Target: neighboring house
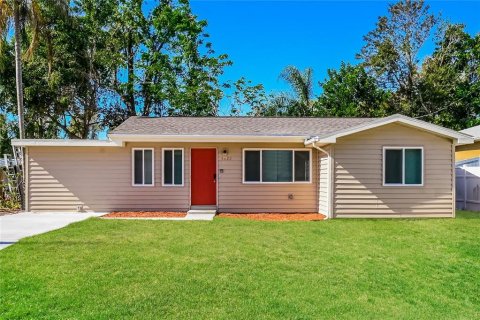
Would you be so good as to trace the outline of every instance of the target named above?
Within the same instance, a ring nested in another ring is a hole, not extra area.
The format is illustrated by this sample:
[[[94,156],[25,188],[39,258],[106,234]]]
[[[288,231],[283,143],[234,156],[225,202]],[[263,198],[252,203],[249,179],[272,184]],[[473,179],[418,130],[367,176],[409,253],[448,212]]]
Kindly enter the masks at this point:
[[[451,217],[455,216],[454,181],[455,145],[474,142],[471,137],[455,131],[400,115],[384,118],[331,118],[171,117],[159,118],[131,117],[110,133],[108,141],[78,140],[12,140],[13,145],[26,147],[26,208],[31,211],[74,211],[78,209],[97,211],[130,210],[165,210],[186,211],[195,206],[212,206],[221,212],[318,212],[331,217]]]
[[[460,145],[456,147],[456,161],[458,162],[464,160],[476,158],[480,158],[480,125],[473,127],[461,131],[459,132],[472,136],[474,139],[474,143],[466,145]]]
[[[459,161],[456,162],[456,166],[457,168],[468,167],[480,167],[480,157],[474,157],[476,158],[472,158]]]

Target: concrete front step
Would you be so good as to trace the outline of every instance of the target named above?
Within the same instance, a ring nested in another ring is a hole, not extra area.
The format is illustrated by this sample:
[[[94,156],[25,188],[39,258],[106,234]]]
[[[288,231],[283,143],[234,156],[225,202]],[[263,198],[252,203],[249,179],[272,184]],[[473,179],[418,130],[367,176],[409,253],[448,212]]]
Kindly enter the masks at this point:
[[[195,209],[194,209],[187,211],[187,216],[184,218],[187,220],[213,220],[213,219],[216,214],[216,210]]]

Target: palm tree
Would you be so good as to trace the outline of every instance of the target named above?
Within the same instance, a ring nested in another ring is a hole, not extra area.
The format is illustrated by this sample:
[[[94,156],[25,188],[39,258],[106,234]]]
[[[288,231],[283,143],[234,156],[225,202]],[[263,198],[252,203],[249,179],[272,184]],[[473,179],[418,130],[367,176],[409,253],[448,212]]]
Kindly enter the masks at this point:
[[[294,97],[290,99],[291,107],[294,107],[290,111],[291,115],[302,116],[308,116],[312,115],[313,111],[313,71],[311,68],[307,68],[302,72],[297,68],[293,66],[287,66],[279,76],[288,83],[292,88],[294,93]]]
[[[10,30],[10,25],[13,21],[13,28],[15,43],[15,57],[16,81],[19,139],[25,139],[24,116],[22,66],[22,33],[28,25],[31,32],[31,38],[28,50],[26,52],[25,57],[30,57],[33,53],[38,41],[41,31],[42,24],[40,4],[35,0],[0,0],[0,36],[3,40],[7,37]],[[64,0],[57,0],[52,2],[56,9],[65,12],[68,8],[68,1]],[[0,46],[0,53],[2,48]]]

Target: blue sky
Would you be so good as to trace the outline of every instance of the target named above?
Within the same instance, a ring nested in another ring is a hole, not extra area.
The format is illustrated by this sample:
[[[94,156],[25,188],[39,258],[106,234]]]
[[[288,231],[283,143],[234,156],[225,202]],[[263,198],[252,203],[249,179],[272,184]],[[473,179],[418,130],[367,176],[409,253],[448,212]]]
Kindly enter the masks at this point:
[[[325,79],[327,68],[338,68],[342,61],[356,63],[355,55],[363,45],[362,37],[374,28],[378,16],[387,14],[388,1],[229,1],[193,0],[191,4],[193,12],[200,18],[208,21],[207,31],[217,53],[227,53],[235,64],[227,69],[222,80],[234,80],[244,76],[256,83],[263,83],[267,91],[278,91],[286,89],[286,85],[277,77],[286,65],[294,65],[300,68],[313,67],[316,82]],[[432,12],[439,13],[451,22],[466,24],[468,33],[475,34],[480,33],[480,1],[428,1]],[[433,43],[429,42],[424,49],[421,56],[430,54],[433,49]],[[224,102],[221,112],[228,113],[228,108]],[[319,87],[316,85],[315,90],[318,95]]]

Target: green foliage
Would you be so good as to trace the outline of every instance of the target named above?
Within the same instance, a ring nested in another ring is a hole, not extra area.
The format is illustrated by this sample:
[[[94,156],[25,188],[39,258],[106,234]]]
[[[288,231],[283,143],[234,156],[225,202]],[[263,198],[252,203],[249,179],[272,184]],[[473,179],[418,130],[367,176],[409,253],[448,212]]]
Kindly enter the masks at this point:
[[[423,0],[401,0],[388,6],[389,15],[379,17],[375,28],[364,37],[365,45],[357,56],[363,60],[363,64],[375,77],[380,85],[395,92],[392,99],[397,112],[414,112],[416,100],[418,99],[418,67],[420,61],[418,55],[420,50],[429,36],[437,20],[435,16],[429,13],[429,6],[424,4]]]
[[[288,66],[280,73],[280,78],[287,82],[291,89],[291,92],[272,93],[268,95],[266,101],[261,105],[253,107],[249,114],[255,116],[313,116],[313,98],[313,71],[311,68],[307,68],[303,71],[293,66]]]
[[[2,169],[0,176],[3,180],[0,183],[0,209],[4,210],[4,209],[16,211],[21,209],[21,205],[20,196],[15,188],[10,189],[8,185],[8,181],[4,180],[5,174]],[[15,178],[19,181],[20,177]],[[18,182],[13,182],[16,183]]]
[[[323,91],[316,103],[316,115],[323,116],[350,117],[381,117],[389,114],[388,105],[389,93],[379,88],[375,78],[369,75],[361,65],[355,66],[348,64],[342,63],[339,70],[329,69],[328,74],[329,78],[320,84]]]
[[[424,62],[421,77],[421,86],[420,90],[422,97],[419,101],[419,113],[425,120],[458,130],[466,128],[480,124],[480,33],[473,37],[464,31],[464,25],[447,25],[439,38],[433,55]]]
[[[358,55],[361,65],[342,64],[338,70],[328,69],[328,77],[318,85],[320,94],[316,97],[312,69],[301,70],[289,65],[279,75],[291,88],[284,92],[266,92],[262,84],[255,84],[243,77],[235,81],[220,81],[224,69],[232,64],[227,55],[216,53],[205,30],[207,22],[196,18],[187,0],[160,0],[147,12],[144,0],[75,0],[62,9],[63,1],[37,0],[29,2],[21,0],[26,21],[22,26],[26,131],[27,138],[95,138],[104,128],[113,128],[132,115],[155,116],[218,116],[220,101],[230,101],[231,115],[276,116],[348,116],[375,117],[400,113],[456,129],[480,123],[479,36],[468,35],[461,25],[447,25],[436,35],[436,47],[431,56],[421,62],[419,53],[432,30],[439,28],[440,19],[429,12],[429,7],[421,0],[401,0],[388,6],[388,14],[379,18],[374,29],[364,37],[365,44]],[[13,125],[17,112],[14,43],[6,30],[12,14],[11,2],[0,0],[0,108],[8,123],[6,137],[18,135],[18,131]]]
[[[128,116],[139,114],[145,116],[156,116],[179,115],[198,116],[217,115],[219,102],[223,96],[222,85],[218,78],[223,72],[223,68],[231,64],[225,54],[216,55],[205,31],[206,21],[198,20],[191,11],[188,1],[173,1],[163,0],[149,13],[144,13],[142,6],[143,1],[131,0],[122,0],[113,10],[103,29],[107,29],[109,50],[114,52],[109,70],[109,86],[117,93],[120,100],[114,107],[107,106],[105,121],[112,128],[112,121],[117,122]],[[126,112],[121,111],[124,104]]]
[[[233,88],[234,90],[230,97],[231,101],[231,105],[230,114],[233,116],[238,116],[243,114],[243,108],[249,108],[251,113],[260,113],[267,101],[267,96],[264,89],[263,85],[259,84],[253,85],[251,81],[246,79],[243,77],[233,83],[233,85],[228,83],[226,84],[226,88]]]
[[[463,25],[439,24],[441,20],[429,12],[429,6],[424,4],[424,0],[416,1],[402,0],[389,6],[389,15],[379,18],[375,29],[364,37],[365,45],[358,56],[380,86],[390,91],[389,102],[392,112],[396,112],[458,130],[480,123],[480,66],[479,35],[473,37],[466,33]],[[419,58],[419,52],[434,28],[442,30],[436,36],[436,44],[433,54],[422,62]]]
[[[472,36],[466,33],[462,25],[439,24],[440,19],[429,12],[429,6],[422,0],[401,0],[388,6],[388,15],[380,17],[374,29],[364,37],[365,43],[357,57],[362,60],[362,64],[355,66],[343,63],[338,70],[328,70],[328,78],[320,84],[322,90],[318,99],[311,98],[313,94],[311,78],[312,72],[308,68],[303,74],[294,67],[287,67],[281,75],[291,86],[291,91],[267,95],[268,99],[261,107],[256,107],[251,114],[258,115],[321,116],[378,117],[399,113],[431,122],[457,130],[480,124],[480,35]],[[433,29],[444,30],[436,34],[436,45],[433,54],[422,62],[419,57],[419,53]]]
[[[68,15],[57,14],[56,1],[38,0],[35,4],[36,11],[41,19],[41,37],[37,37],[33,26],[26,28],[24,33],[25,41],[35,37],[35,53],[23,58],[27,138],[49,138],[65,136],[71,138],[95,138],[97,133],[106,126],[112,128],[131,115],[157,116],[178,115],[217,115],[220,101],[225,96],[224,89],[228,86],[219,80],[224,68],[232,64],[226,54],[216,54],[205,32],[206,22],[198,19],[192,12],[188,1],[161,0],[149,11],[144,10],[145,0],[78,0],[70,3]],[[0,108],[10,115],[16,114],[16,97],[14,40],[3,32],[0,62]],[[29,52],[31,46],[23,45],[24,52]]]
[[[6,120],[6,116],[4,114],[0,114],[0,157],[3,157],[4,154],[11,154],[12,152],[12,148],[10,143],[9,132],[10,134],[11,130],[9,127],[9,125]]]

